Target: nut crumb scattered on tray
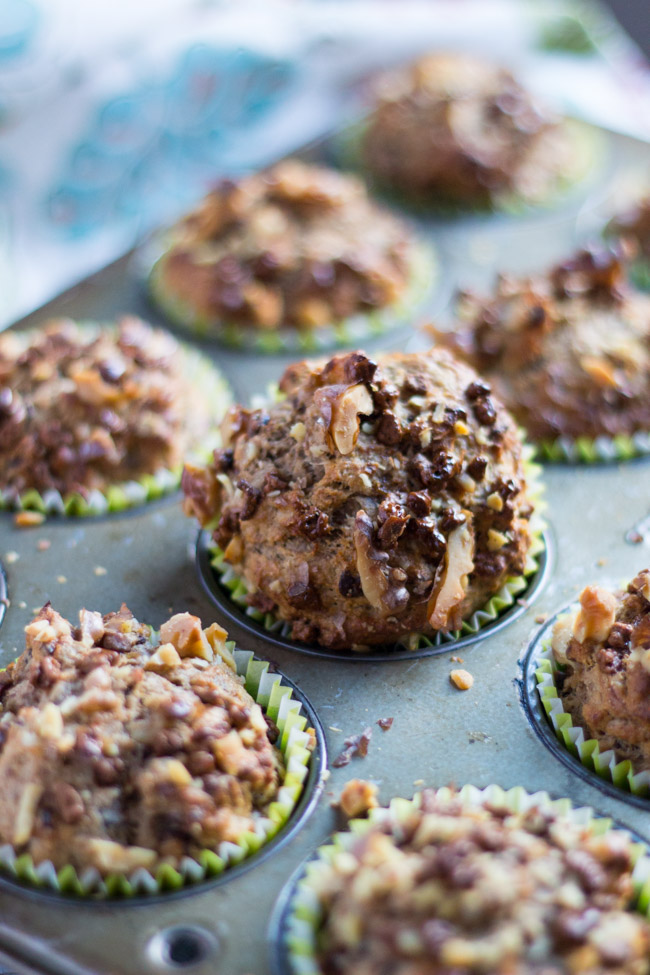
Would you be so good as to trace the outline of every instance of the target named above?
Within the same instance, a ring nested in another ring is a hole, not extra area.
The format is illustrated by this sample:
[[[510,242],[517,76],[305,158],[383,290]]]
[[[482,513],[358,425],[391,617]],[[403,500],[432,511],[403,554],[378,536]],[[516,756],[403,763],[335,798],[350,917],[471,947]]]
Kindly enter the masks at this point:
[[[539,624],[543,624],[548,618],[548,613],[541,613],[535,616],[535,623]]]
[[[39,526],[45,521],[45,515],[40,512],[34,511],[18,511],[14,517],[14,524],[18,527],[25,528]]]
[[[394,721],[394,717],[385,717],[377,720],[376,724],[384,731],[388,731],[392,726]]]
[[[347,818],[354,818],[364,815],[371,809],[378,806],[377,796],[378,792],[377,786],[368,781],[359,779],[351,779],[343,788],[337,804]]]
[[[44,551],[48,550],[51,546],[51,541],[48,539],[40,539],[37,543],[36,547],[38,551]]]
[[[14,551],[10,551],[5,554],[5,562],[8,564],[12,564],[19,560],[20,557],[18,553]]]
[[[57,582],[61,584],[65,584],[67,581],[67,577],[63,575],[58,575],[57,578]]]
[[[344,740],[344,750],[336,757],[332,763],[333,767],[338,768],[348,765],[352,758],[356,756],[363,758],[367,756],[370,742],[372,735],[372,729],[368,726],[361,734],[352,736]]]
[[[105,567],[97,565],[94,569],[94,574],[97,576],[103,576],[107,574],[107,570]]]
[[[468,690],[473,686],[474,680],[473,676],[467,671],[463,669],[457,669],[450,672],[450,681],[460,690]]]

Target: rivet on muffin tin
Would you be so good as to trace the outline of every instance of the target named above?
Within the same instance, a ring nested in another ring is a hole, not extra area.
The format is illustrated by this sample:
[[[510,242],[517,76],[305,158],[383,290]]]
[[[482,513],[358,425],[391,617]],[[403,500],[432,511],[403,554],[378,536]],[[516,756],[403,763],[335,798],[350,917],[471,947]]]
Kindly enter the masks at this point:
[[[558,738],[552,722],[545,710],[540,693],[541,686],[539,678],[540,666],[544,658],[544,652],[550,644],[551,631],[557,619],[575,605],[575,600],[561,608],[539,628],[531,640],[524,655],[519,662],[520,672],[518,679],[521,703],[526,716],[535,734],[554,756],[571,771],[575,773],[588,783],[607,795],[647,811],[650,806],[650,792],[645,796],[635,794],[623,785],[618,785],[595,769],[587,767],[573,751]]]
[[[493,635],[524,614],[543,589],[550,577],[554,559],[554,547],[549,530],[545,529],[541,534],[543,548],[536,556],[539,568],[528,577],[528,586],[517,595],[511,606],[498,614],[495,619],[483,625],[475,632],[456,638],[443,636],[439,644],[413,650],[392,647],[374,648],[367,652],[342,650],[338,651],[291,640],[277,632],[270,631],[248,614],[234,602],[228,590],[220,581],[211,563],[211,540],[207,531],[200,531],[197,538],[196,555],[197,572],[201,583],[210,600],[229,621],[274,648],[337,661],[378,662],[408,660],[437,655],[471,645]]]

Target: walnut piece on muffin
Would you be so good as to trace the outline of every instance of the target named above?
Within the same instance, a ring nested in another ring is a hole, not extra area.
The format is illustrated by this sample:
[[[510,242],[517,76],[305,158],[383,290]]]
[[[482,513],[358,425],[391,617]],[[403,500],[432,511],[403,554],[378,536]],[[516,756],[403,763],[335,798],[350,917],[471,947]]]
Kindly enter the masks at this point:
[[[53,490],[64,496],[77,492],[85,496],[93,489],[104,491],[112,486],[166,469],[179,468],[189,449],[198,445],[221,415],[192,373],[192,361],[171,335],[132,316],[124,316],[114,328],[78,325],[67,319],[53,320],[39,329],[22,332],[7,331],[0,336],[0,488],[6,497],[17,497],[31,489],[42,493]]]
[[[362,152],[366,168],[384,185],[416,197],[471,206],[487,206],[511,195],[535,203],[549,196],[574,163],[574,145],[561,120],[528,92],[507,69],[465,54],[431,54],[408,66],[397,69],[383,76],[378,87],[378,99],[363,137]]]
[[[644,570],[635,577],[624,592],[612,592],[600,586],[588,586],[583,591],[577,608],[559,618],[553,629],[552,648],[555,659],[564,669],[558,673],[558,686],[565,709],[589,739],[598,739],[602,749],[614,749],[618,761],[630,759],[635,771],[650,770],[650,570]]]
[[[273,743],[277,732],[245,689],[225,643],[226,633],[216,623],[204,630],[199,619],[184,612],[163,623],[159,639],[125,607],[106,616],[82,609],[77,627],[70,624],[47,604],[26,628],[26,650],[0,676],[0,776],[4,785],[0,802],[0,840],[31,856],[36,864],[49,859],[57,869],[70,864],[79,871],[92,866],[102,874],[129,873],[140,866],[153,871],[163,862],[176,865],[183,856],[197,857],[203,849],[215,850],[222,841],[234,841],[251,830],[278,793],[284,773],[282,756]]]
[[[385,819],[377,821],[313,874],[313,885],[320,908],[316,963],[323,975],[384,975],[439,975],[443,973],[547,973],[555,975],[645,974],[649,971],[650,925],[645,917],[634,911],[633,846],[624,834],[611,832],[600,835],[543,805],[515,813],[503,806],[468,806],[457,797],[443,798],[428,790],[420,795],[420,806],[399,817],[388,812]]]
[[[171,245],[155,267],[154,299],[158,291],[169,299],[182,302],[198,318],[260,330],[273,330],[284,326],[307,331],[334,324],[356,314],[393,305],[411,285],[413,239],[405,223],[370,200],[359,178],[289,159],[267,171],[242,178],[239,182],[222,181],[195,210],[171,231]]]
[[[224,445],[207,468],[186,466],[183,476],[186,512],[213,529],[215,540],[248,586],[251,604],[290,623],[293,638],[336,648],[392,643],[411,634],[453,630],[501,588],[507,577],[522,573],[531,540],[529,520],[532,514],[519,434],[511,418],[474,371],[440,348],[422,355],[384,354],[375,362],[361,352],[346,353],[327,361],[301,362],[287,368],[279,386],[283,399],[258,410],[234,408],[223,423]]]
[[[650,297],[630,288],[618,256],[608,249],[585,250],[542,275],[520,278],[500,275],[493,295],[486,299],[465,291],[458,298],[454,331],[434,331],[439,341],[452,348],[486,377],[534,442],[551,442],[561,438],[631,435],[638,431],[650,431]]]

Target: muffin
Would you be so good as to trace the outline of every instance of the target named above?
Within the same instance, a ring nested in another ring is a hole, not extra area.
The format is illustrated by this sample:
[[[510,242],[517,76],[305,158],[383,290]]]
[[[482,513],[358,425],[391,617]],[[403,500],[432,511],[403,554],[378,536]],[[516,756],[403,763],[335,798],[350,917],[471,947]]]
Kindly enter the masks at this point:
[[[360,179],[325,168],[290,160],[236,182],[222,181],[196,209],[171,230],[168,249],[154,266],[150,280],[152,298],[173,320],[209,336],[218,336],[235,343],[277,341],[280,333],[288,340],[308,342],[311,337],[323,334],[333,337],[332,328],[361,317],[367,328],[380,326],[379,312],[398,308],[414,289],[414,278],[421,256],[405,223],[370,200]],[[423,270],[430,279],[432,270],[430,265]]]
[[[523,87],[507,69],[465,54],[437,53],[385,74],[378,87],[377,100],[362,137],[360,151],[364,167],[379,184],[415,200],[474,208],[497,207],[513,200],[537,204],[546,200],[584,166],[574,131]]]
[[[570,714],[575,725],[583,729],[587,739],[598,741],[601,751],[612,749],[617,761],[629,760],[635,772],[650,770],[650,612],[650,571],[644,570],[634,578],[625,591],[613,592],[600,586],[587,586],[582,592],[578,606],[559,618],[553,629],[551,648],[555,663],[560,668],[556,675],[556,684],[565,711]]]
[[[423,354],[384,354],[375,362],[360,351],[288,367],[280,381],[280,400],[259,409],[232,408],[222,427],[224,444],[207,467],[186,465],[183,476],[186,512],[214,531],[212,536],[248,589],[250,605],[287,622],[292,638],[341,650],[396,642],[408,635],[453,631],[496,593],[508,578],[522,572],[531,543],[531,505],[520,437],[511,417],[475,372],[442,349]]]
[[[581,438],[629,438],[642,431],[650,431],[650,297],[634,291],[627,281],[618,256],[609,250],[585,250],[543,275],[521,278],[499,275],[493,296],[485,298],[466,292],[459,295],[453,332],[435,332],[439,340],[452,348],[483,374],[535,443],[548,447],[557,441],[576,441]]]
[[[606,236],[620,240],[624,247],[631,266],[631,274],[636,284],[650,291],[650,196],[639,201],[637,205],[613,218],[608,224],[605,231]]]
[[[4,785],[0,799],[0,844],[9,844],[36,864],[48,861],[58,870],[71,866],[80,874],[91,867],[101,875],[128,874],[142,868],[154,874],[161,865],[181,866],[184,857],[199,858],[203,852],[254,834],[280,791],[285,772],[283,756],[276,746],[277,729],[245,689],[225,640],[226,632],[216,623],[203,630],[200,619],[187,613],[176,614],[161,626],[159,637],[125,607],[108,615],[82,610],[74,627],[47,604],[26,628],[26,649],[0,676],[0,773]]]
[[[291,908],[309,919],[313,937],[304,937],[305,920],[301,922],[301,950],[293,955],[289,934],[290,971],[316,975],[436,975],[443,973],[550,973],[564,975],[612,973],[642,975],[650,970],[650,922],[636,910],[637,895],[632,871],[638,855],[627,834],[610,830],[599,835],[592,824],[541,798],[526,797],[517,809],[512,802],[468,802],[449,790],[426,790],[409,803],[402,800],[373,815],[368,823],[357,822],[354,833],[337,835],[332,846],[322,848],[296,894]]]
[[[168,333],[153,328],[133,316],[124,316],[114,328],[79,325],[66,319],[52,321],[37,330],[0,334],[0,498],[5,506],[43,506],[69,510],[68,501],[77,502],[74,513],[87,513],[89,498],[91,512],[108,497],[108,507],[123,507],[144,495],[155,495],[178,484],[182,462],[189,450],[200,446],[222,416],[230,400],[222,376],[193,351],[180,346]]]

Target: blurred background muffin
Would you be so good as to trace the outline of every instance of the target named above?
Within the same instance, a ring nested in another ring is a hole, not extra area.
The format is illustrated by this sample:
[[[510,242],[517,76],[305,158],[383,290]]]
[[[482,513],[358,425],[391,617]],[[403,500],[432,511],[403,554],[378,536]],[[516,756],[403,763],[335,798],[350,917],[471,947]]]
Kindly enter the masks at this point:
[[[461,355],[485,376],[534,442],[551,450],[554,443],[624,437],[627,444],[636,433],[650,431],[650,298],[631,287],[619,256],[606,248],[582,251],[544,274],[521,278],[499,275],[493,296],[479,297],[466,291],[458,296],[453,330],[435,333],[439,340]]]
[[[577,142],[576,132],[521,85],[506,68],[467,54],[435,53],[385,75],[378,87],[378,98],[363,133],[361,151],[364,166],[379,184],[415,200],[473,208],[498,207],[506,202],[543,203],[585,168],[584,147]]]
[[[153,299],[173,321],[190,327],[205,337],[220,337],[238,345],[254,336],[289,331],[307,340],[313,335],[345,326],[355,315],[367,318],[367,331],[372,331],[373,313],[399,307],[413,289],[418,253],[413,236],[403,221],[370,200],[359,178],[289,159],[264,172],[221,184],[202,201],[201,205],[169,232],[169,247],[153,268],[149,283]],[[432,265],[422,271],[431,280]]]
[[[128,498],[114,494],[122,485],[165,474],[155,493],[178,485],[180,467],[187,453],[207,440],[231,400],[220,373],[193,351],[182,347],[171,335],[132,316],[124,316],[114,328],[79,324],[63,319],[49,322],[37,330],[0,334],[0,493],[4,505],[31,506],[54,494],[63,502],[72,497],[87,499],[93,494],[107,497],[113,490],[113,502],[127,504]]]

